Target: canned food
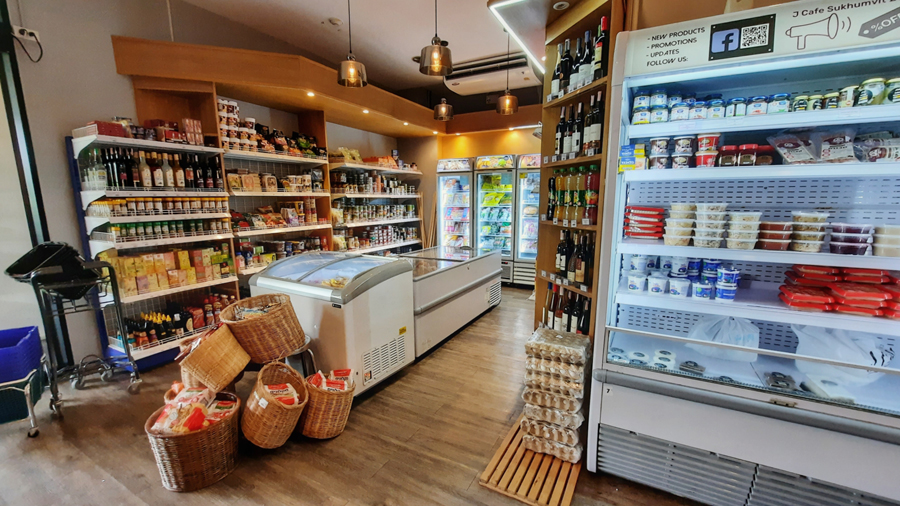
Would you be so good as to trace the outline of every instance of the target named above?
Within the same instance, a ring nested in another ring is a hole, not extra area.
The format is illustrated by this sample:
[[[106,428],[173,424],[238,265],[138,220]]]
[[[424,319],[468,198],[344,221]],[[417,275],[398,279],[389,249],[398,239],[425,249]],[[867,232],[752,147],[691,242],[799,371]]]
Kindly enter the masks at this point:
[[[794,97],[792,103],[792,112],[802,111],[806,111],[807,109],[809,98],[807,95],[799,95]]]
[[[683,102],[679,102],[672,106],[669,117],[669,121],[677,121],[688,120],[690,116],[690,108],[687,103]]]
[[[832,92],[824,95],[824,109],[835,109],[839,107],[839,92]]]
[[[745,116],[747,108],[746,99],[742,97],[736,97],[728,100],[726,107],[725,114],[726,117],[734,117]]]
[[[894,78],[887,81],[886,86],[885,98],[883,103],[888,104],[900,104],[900,78]]]
[[[881,104],[884,98],[885,84],[885,80],[882,78],[874,78],[864,81],[860,87],[856,103],[857,106],[877,105]]]
[[[852,107],[855,103],[858,86],[852,85],[842,89],[839,95],[839,107]]]

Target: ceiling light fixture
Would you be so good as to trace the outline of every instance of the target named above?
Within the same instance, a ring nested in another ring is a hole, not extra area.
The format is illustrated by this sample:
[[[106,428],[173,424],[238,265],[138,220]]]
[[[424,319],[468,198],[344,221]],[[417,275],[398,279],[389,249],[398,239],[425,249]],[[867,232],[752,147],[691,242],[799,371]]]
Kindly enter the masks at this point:
[[[490,10],[508,33],[510,33],[519,46],[533,63],[535,68],[539,70],[541,74],[545,73],[545,68],[541,61],[530,51],[526,45],[511,28],[504,18],[501,15],[498,10],[499,9],[506,6],[524,1],[525,0],[509,0],[493,4],[489,6]]]
[[[510,127],[509,130],[510,131],[516,130],[515,129],[514,127]]]
[[[407,126],[410,124],[407,122],[402,123],[405,125],[403,126]]]
[[[453,106],[447,103],[446,99],[442,98],[440,103],[434,107],[434,119],[441,121],[450,121],[453,117]]]
[[[497,113],[504,115],[510,115],[515,114],[518,110],[518,101],[517,97],[511,94],[509,90],[509,66],[510,38],[508,30],[507,32],[508,38],[507,59],[506,92],[498,100],[496,108]]]
[[[455,135],[460,136],[461,134],[460,133],[456,133]]]
[[[436,135],[438,134],[438,131],[433,131],[433,134]]]
[[[419,71],[423,74],[431,76],[444,76],[449,75],[452,71],[452,65],[451,50],[447,47],[449,42],[441,40],[437,33],[437,0],[435,0],[435,34],[429,46],[425,46],[421,51],[419,63]]]
[[[358,62],[352,52],[352,24],[350,16],[350,0],[348,0],[348,28],[349,52],[346,60],[342,61],[340,67],[338,77],[338,84],[346,87],[355,88],[360,88],[367,85],[367,78],[365,66],[360,62]]]
[[[369,110],[368,109],[364,109],[362,112],[365,114],[368,114],[369,112]]]
[[[525,125],[513,127],[508,128],[511,130],[524,129],[536,128],[542,126],[539,124],[533,124],[529,125]]]
[[[315,95],[315,93],[311,91],[309,92],[307,92],[307,96],[312,97],[316,96]]]

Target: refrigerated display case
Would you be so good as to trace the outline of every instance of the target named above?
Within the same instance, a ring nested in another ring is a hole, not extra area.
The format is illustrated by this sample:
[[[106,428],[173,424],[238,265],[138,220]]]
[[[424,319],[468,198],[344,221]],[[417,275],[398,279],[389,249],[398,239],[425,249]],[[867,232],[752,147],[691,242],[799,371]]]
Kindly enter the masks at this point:
[[[402,255],[413,267],[413,282],[416,334],[416,356],[420,357],[486,311],[500,303],[501,297],[501,275],[500,255],[498,251],[482,252],[472,248],[458,248],[439,246]]]
[[[516,188],[517,202],[515,224],[516,224],[515,257],[513,267],[513,279],[516,284],[534,285],[536,272],[535,267],[537,250],[540,198],[540,154],[520,155],[516,175]]]
[[[471,159],[440,159],[437,164],[439,197],[438,208],[439,230],[440,234],[438,244],[443,246],[460,247],[472,246],[471,199],[471,189],[473,176]]]
[[[900,131],[900,105],[889,105],[877,76],[894,77],[900,62],[900,31],[874,38],[856,36],[857,31],[890,14],[890,7],[871,3],[848,12],[831,0],[787,4],[620,34],[617,40],[611,94],[620,104],[611,111],[602,245],[597,329],[586,463],[590,471],[610,473],[713,505],[899,504],[900,482],[893,478],[900,463],[900,362],[894,356],[900,336],[899,260],[885,241],[898,241],[889,232],[900,230],[900,155],[888,153]],[[632,120],[634,101],[660,100],[659,95],[718,100],[746,97],[746,115],[724,108],[713,117],[679,120],[683,104],[672,108],[675,121],[643,122],[641,108]],[[660,169],[677,156],[670,152],[648,161],[647,170],[616,171],[621,146],[643,144],[649,148],[701,142],[699,148],[719,146],[718,153],[700,153],[696,144],[683,156],[688,168]],[[691,34],[679,45],[681,58],[646,59],[647,46],[673,34]],[[631,236],[654,208],[667,210],[665,239],[650,231],[642,238]],[[855,28],[820,36],[810,26],[827,28],[834,22]],[[724,166],[735,148],[739,166]],[[874,148],[881,162],[865,161]],[[836,283],[867,281],[850,287]],[[814,95],[824,95],[821,109]],[[708,159],[713,167],[696,167]],[[851,249],[863,255],[840,254]]]
[[[503,271],[501,278],[505,282],[513,282],[513,263],[515,256],[514,236],[515,224],[515,155],[493,155],[476,158],[475,187],[475,246],[480,252],[499,251],[501,255],[501,264]],[[507,169],[496,169],[492,167],[510,167]]]
[[[275,261],[250,279],[251,294],[283,293],[289,296],[302,328],[311,339],[310,348],[314,353],[317,367],[322,371],[350,368],[357,374],[355,395],[362,393],[413,361],[415,357],[415,324],[413,310],[412,268],[407,261],[395,257],[389,258],[337,252],[310,252]]]

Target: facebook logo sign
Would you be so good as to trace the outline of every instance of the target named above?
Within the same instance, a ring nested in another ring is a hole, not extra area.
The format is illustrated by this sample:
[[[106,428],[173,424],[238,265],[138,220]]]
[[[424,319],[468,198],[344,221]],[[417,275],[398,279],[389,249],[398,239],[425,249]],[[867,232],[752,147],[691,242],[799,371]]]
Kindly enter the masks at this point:
[[[721,53],[734,51],[739,48],[740,29],[730,29],[712,33],[711,47],[710,48],[711,53]]]

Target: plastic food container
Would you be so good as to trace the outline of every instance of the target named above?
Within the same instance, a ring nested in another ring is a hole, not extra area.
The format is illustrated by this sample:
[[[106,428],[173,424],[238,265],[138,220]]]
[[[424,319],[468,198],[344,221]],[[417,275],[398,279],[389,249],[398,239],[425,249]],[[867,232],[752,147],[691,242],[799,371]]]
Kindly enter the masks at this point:
[[[687,298],[690,293],[691,281],[687,277],[683,278],[673,278],[669,279],[669,295],[681,298]]]
[[[764,230],[759,232],[759,238],[762,240],[790,240],[791,238],[792,232],[788,231],[783,232],[781,231],[768,231]]]
[[[689,262],[687,257],[672,257],[670,271],[674,275],[682,276],[686,274],[688,269]]]
[[[701,238],[716,239],[720,239],[724,237],[725,229],[705,228],[695,228],[694,231],[696,237]]]
[[[755,232],[759,230],[758,229],[760,222],[740,221],[730,221],[730,230],[735,231],[751,231]]]
[[[766,114],[767,110],[768,101],[768,97],[764,96],[756,96],[751,98],[749,103],[747,107],[747,114],[749,116]]]
[[[900,225],[879,225],[875,227],[875,233],[882,235],[900,235]],[[849,229],[845,232],[851,232]]]
[[[717,283],[737,284],[740,279],[740,270],[721,267],[717,271]]]
[[[648,257],[641,255],[632,255],[629,264],[630,270],[634,272],[641,273],[645,273],[648,268]]]
[[[726,212],[698,212],[696,216],[697,220],[708,221],[725,221]]]
[[[872,238],[872,234],[868,233],[832,233],[831,238],[832,242],[849,243],[868,243]]]
[[[748,250],[753,249],[757,241],[756,239],[739,239],[730,237],[726,239],[727,247],[729,249],[739,249]]]
[[[781,292],[779,295],[779,299],[792,309],[814,312],[824,312],[833,310],[834,306],[830,304],[826,304],[811,302],[806,302],[794,300],[791,299]]]
[[[824,241],[812,241],[792,240],[790,246],[790,250],[794,251],[803,252],[809,252],[816,253],[820,251]]]
[[[702,238],[694,237],[694,246],[704,248],[719,248],[721,245],[721,239],[715,238]]]
[[[678,236],[691,237],[693,230],[693,228],[667,227],[665,229],[665,234],[671,236]],[[675,220],[678,221],[689,221],[687,220]]]
[[[674,138],[674,154],[690,155],[694,153],[694,140],[695,138],[692,134],[687,136],[679,136]]]
[[[702,266],[704,271],[711,272],[715,273],[722,264],[721,260],[715,259],[704,259],[702,262]]]
[[[676,154],[672,156],[672,169],[681,169],[690,168],[691,164],[691,156],[684,154]]]
[[[697,139],[698,141],[697,150],[701,152],[705,152],[716,151],[717,149],[721,133],[707,133],[705,134],[698,134]]]
[[[767,231],[792,231],[792,222],[760,222],[760,230]]]
[[[707,119],[708,115],[708,108],[706,102],[697,100],[693,105],[691,105],[689,117],[692,120],[703,120]]]
[[[900,235],[889,235],[875,234],[874,237],[875,244],[886,245],[900,246]]]
[[[688,274],[695,270],[699,276],[699,271],[702,266],[702,260],[698,258],[688,258]]]
[[[701,299],[710,299],[712,295],[713,285],[709,283],[705,282],[701,282],[693,284],[693,297]]]
[[[800,241],[823,241],[826,232],[818,232],[802,231],[800,232],[792,232],[792,239]]]
[[[793,222],[798,223],[798,222],[807,223],[825,223],[828,218],[828,213],[817,212],[797,211],[792,211]]]
[[[792,223],[792,228],[794,232],[824,232],[827,224],[825,223],[798,222],[797,222]]]
[[[638,107],[633,110],[632,125],[649,124],[650,122],[650,113],[649,108],[645,107]]]
[[[729,232],[729,238],[735,239],[748,240],[754,240],[758,239],[758,231],[744,231],[732,229]]]
[[[666,227],[679,228],[691,229],[695,221],[696,220],[690,219],[675,219],[669,218],[665,220],[666,224]]]
[[[715,296],[715,300],[721,302],[733,302],[736,296],[737,288],[737,284],[721,283],[717,282],[715,286],[716,288]]]
[[[647,275],[640,273],[634,273],[628,275],[628,282],[627,287],[628,291],[633,292],[642,292],[645,287],[647,279]]]
[[[831,224],[834,233],[839,233],[862,234],[872,233],[873,225],[869,224],[853,224],[836,222]],[[900,231],[900,226],[898,226],[898,231]]]
[[[790,112],[791,108],[790,94],[781,93],[772,95],[767,107],[767,114],[781,113]]]
[[[668,168],[669,162],[669,157],[666,155],[651,155],[649,158],[649,169],[664,169]]]
[[[761,212],[730,212],[729,214],[732,222],[738,221],[745,222],[758,222],[762,214]]]
[[[727,203],[696,203],[696,209],[701,212],[722,212],[726,211],[727,207]]]
[[[692,203],[672,203],[670,206],[672,211],[696,211],[696,205]],[[897,226],[898,230],[900,230],[900,226]],[[891,231],[887,233],[892,233]],[[900,232],[896,233],[900,234]]]
[[[673,236],[663,235],[664,244],[668,246],[687,246],[690,244],[691,238],[682,236]]]
[[[675,210],[669,212],[669,218],[678,219],[695,219],[695,211],[673,211]]]
[[[659,138],[654,138],[650,139],[650,155],[668,155],[670,141],[670,137],[663,137]]]
[[[746,99],[741,97],[736,97],[728,100],[726,105],[726,109],[725,113],[726,117],[737,117],[746,115]]]
[[[839,296],[849,299],[872,300],[891,300],[892,294],[874,286],[866,285],[862,285],[854,283],[833,283],[829,287]]]
[[[720,229],[724,230],[727,221],[723,220],[696,220],[697,228]]]
[[[864,243],[844,243],[831,241],[829,245],[830,252],[835,254],[856,255],[864,255],[868,249],[868,244]]]
[[[679,121],[688,120],[690,115],[690,108],[688,104],[684,102],[679,102],[671,106],[670,115],[670,121]]]
[[[700,281],[714,285],[716,283],[717,273],[713,272],[703,271],[700,276]]]
[[[648,292],[653,295],[665,295],[668,291],[668,278],[663,275],[655,275],[649,277],[647,281],[648,285]]]
[[[668,122],[669,116],[669,112],[668,108],[664,105],[652,107],[650,111],[650,123],[659,123]]]
[[[786,297],[793,301],[826,304],[834,303],[836,301],[829,291],[821,288],[790,285],[783,285],[779,287],[780,292]]]
[[[704,167],[715,167],[717,156],[719,154],[715,151],[699,151],[695,154],[696,166],[701,168]]]
[[[757,248],[767,250],[786,251],[791,243],[790,239],[785,240],[775,239],[759,239],[757,243]]]
[[[900,257],[900,246],[881,244],[873,244],[874,252],[874,256],[896,257]]]

